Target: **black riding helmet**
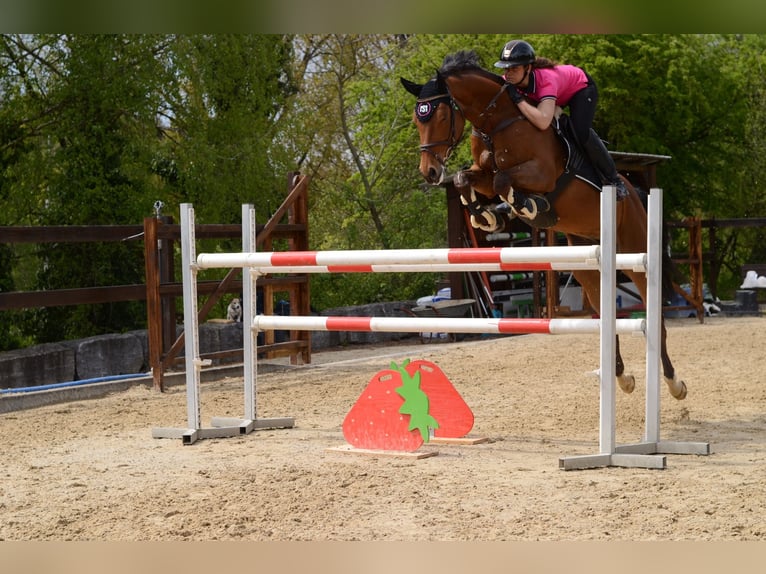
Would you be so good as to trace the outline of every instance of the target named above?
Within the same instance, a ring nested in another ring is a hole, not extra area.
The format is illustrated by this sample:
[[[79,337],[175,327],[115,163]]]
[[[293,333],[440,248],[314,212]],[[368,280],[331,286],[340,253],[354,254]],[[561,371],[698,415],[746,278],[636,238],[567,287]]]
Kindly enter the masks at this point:
[[[500,59],[493,66],[500,68],[509,68],[515,66],[531,64],[535,61],[536,56],[533,47],[525,41],[521,40],[511,40],[505,44],[501,52]]]

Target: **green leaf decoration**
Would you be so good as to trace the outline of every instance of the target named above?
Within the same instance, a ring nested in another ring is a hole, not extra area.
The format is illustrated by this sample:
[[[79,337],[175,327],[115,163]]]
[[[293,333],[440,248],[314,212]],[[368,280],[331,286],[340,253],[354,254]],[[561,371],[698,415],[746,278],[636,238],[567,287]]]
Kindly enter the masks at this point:
[[[425,443],[430,441],[430,431],[439,428],[439,424],[429,413],[429,397],[420,389],[420,371],[416,372],[414,376],[410,376],[406,369],[411,360],[407,359],[399,366],[393,361],[390,368],[399,372],[403,383],[396,391],[405,401],[398,411],[402,414],[410,415],[410,422],[408,430],[418,429]]]

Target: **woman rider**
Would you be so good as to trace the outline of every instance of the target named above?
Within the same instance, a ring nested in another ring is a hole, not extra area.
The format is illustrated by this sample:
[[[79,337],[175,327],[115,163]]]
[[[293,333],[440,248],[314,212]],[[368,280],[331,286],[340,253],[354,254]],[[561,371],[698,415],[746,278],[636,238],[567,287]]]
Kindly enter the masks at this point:
[[[508,93],[523,115],[536,127],[541,130],[548,128],[556,114],[556,107],[569,107],[571,121],[576,137],[602,179],[602,184],[616,187],[618,199],[627,196],[627,190],[617,172],[614,162],[603,143],[592,127],[598,96],[597,86],[591,77],[578,66],[557,64],[546,58],[536,56],[532,45],[522,40],[513,40],[506,43],[495,66],[504,69],[503,77],[509,85]]]

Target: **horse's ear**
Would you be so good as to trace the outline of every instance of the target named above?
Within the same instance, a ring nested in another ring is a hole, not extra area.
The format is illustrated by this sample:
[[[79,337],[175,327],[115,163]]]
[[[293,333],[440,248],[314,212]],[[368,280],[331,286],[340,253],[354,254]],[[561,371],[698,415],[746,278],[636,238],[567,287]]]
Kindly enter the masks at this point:
[[[406,79],[400,76],[400,80],[404,88],[410,93],[416,97],[420,97],[419,96],[424,86],[423,84],[417,84]]]
[[[439,93],[448,93],[446,82],[443,75],[437,69],[436,74],[436,83]]]

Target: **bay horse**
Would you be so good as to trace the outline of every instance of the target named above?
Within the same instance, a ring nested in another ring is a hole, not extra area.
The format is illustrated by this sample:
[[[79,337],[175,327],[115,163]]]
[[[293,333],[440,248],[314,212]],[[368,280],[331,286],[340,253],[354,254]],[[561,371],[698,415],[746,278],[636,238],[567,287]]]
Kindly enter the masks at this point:
[[[477,199],[476,192],[488,198],[500,198],[524,221],[533,227],[542,227],[563,233],[569,245],[598,243],[600,238],[600,185],[578,176],[571,166],[571,158],[577,155],[576,149],[566,153],[565,144],[552,128],[540,130],[527,121],[506,92],[507,85],[502,77],[482,68],[474,51],[462,51],[446,57],[436,76],[423,85],[401,78],[402,85],[417,98],[413,119],[420,136],[420,174],[431,184],[441,184],[447,177],[446,161],[463,138],[466,121],[472,126],[471,147],[473,166],[455,174],[453,181],[461,196],[461,201],[471,212],[473,226],[496,230],[499,225],[495,216]],[[616,203],[616,252],[637,253],[646,251],[647,213],[643,199],[629,181],[625,180],[629,194]],[[687,392],[686,384],[677,378],[667,351],[665,321],[661,320],[661,357],[663,376],[671,395],[678,400],[685,399]],[[591,306],[598,312],[600,305],[600,274],[594,270],[575,270],[572,274],[581,286]],[[617,383],[624,392],[631,393],[636,385],[634,375],[626,374],[617,337],[616,366]],[[623,270],[636,286],[645,304],[646,300],[646,276],[644,272]],[[663,274],[666,278],[670,267],[663,264]]]

